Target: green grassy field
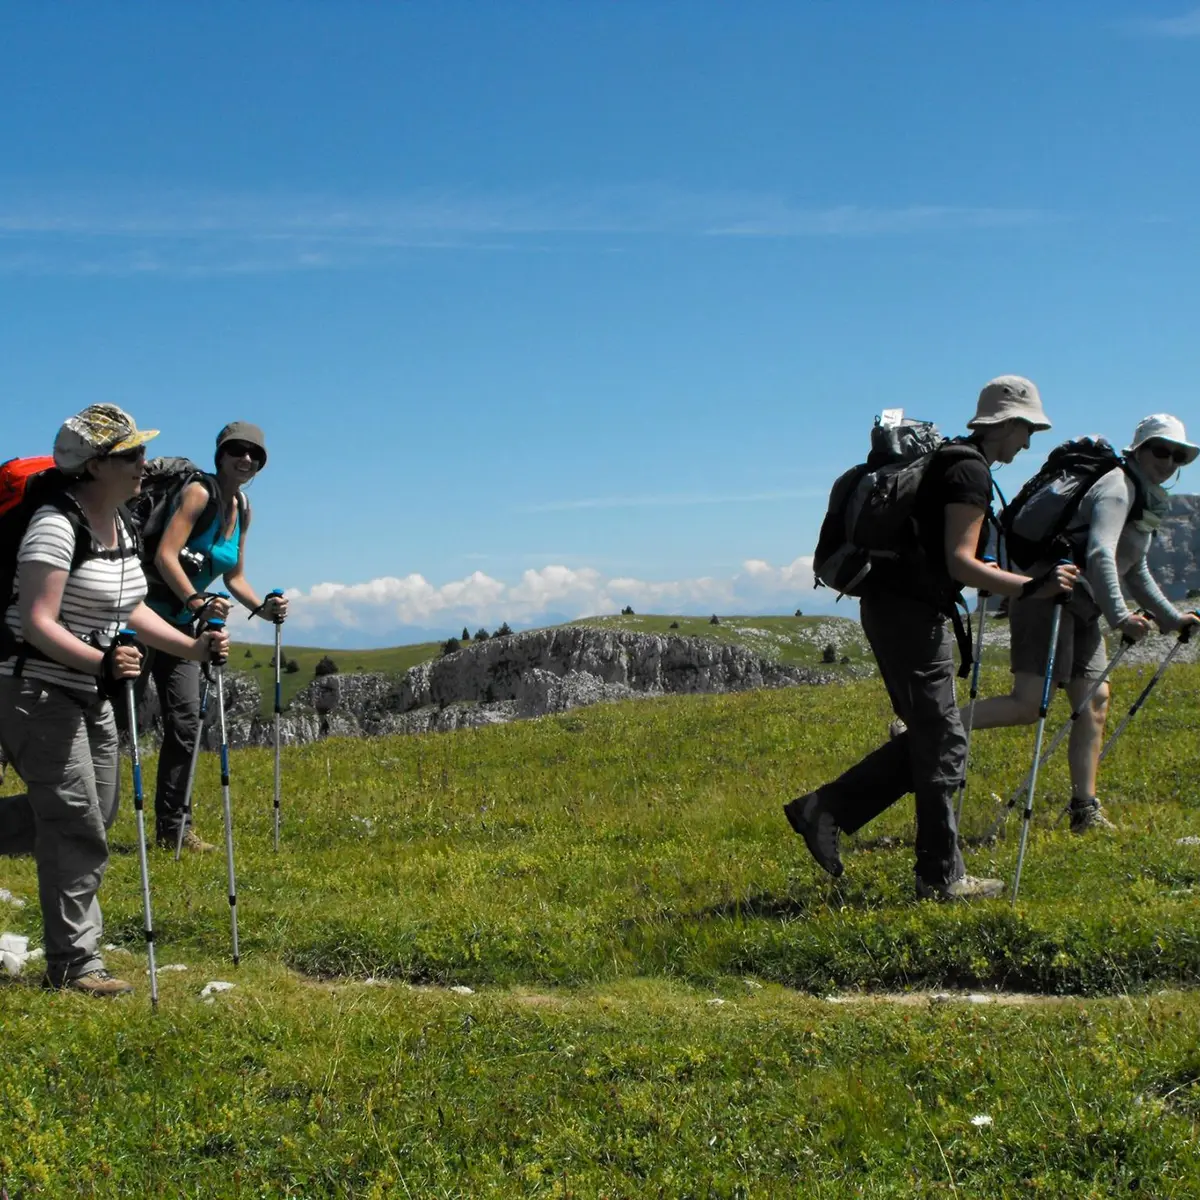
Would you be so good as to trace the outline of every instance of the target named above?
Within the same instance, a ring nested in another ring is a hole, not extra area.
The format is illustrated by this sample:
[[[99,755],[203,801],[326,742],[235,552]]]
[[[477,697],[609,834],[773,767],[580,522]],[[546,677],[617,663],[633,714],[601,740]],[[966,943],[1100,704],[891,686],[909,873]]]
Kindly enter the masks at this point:
[[[315,744],[286,752],[283,848],[270,851],[271,752],[251,749],[232,755],[243,964],[231,967],[222,857],[151,856],[160,964],[186,963],[187,972],[163,972],[160,1010],[148,1006],[133,825],[126,803],[102,894],[114,967],[138,983],[136,997],[109,1003],[45,993],[21,980],[0,985],[0,1183],[11,1195],[510,1196],[1194,1196],[1200,1194],[1200,999],[1200,846],[1183,841],[1200,833],[1199,667],[1173,671],[1105,768],[1104,794],[1120,830],[1112,836],[1075,840],[1052,823],[1066,795],[1063,761],[1046,770],[1018,907],[920,905],[912,899],[910,802],[900,804],[846,846],[847,874],[835,884],[819,873],[780,816],[780,802],[832,775],[883,736],[889,714],[878,682],[600,706],[540,720],[445,735]],[[966,832],[981,830],[1028,761],[1032,731],[991,731],[976,738]],[[0,859],[0,885],[30,900],[24,910],[0,906],[3,928],[39,934],[33,863]],[[197,796],[201,832],[219,834],[216,763],[204,757]],[[968,855],[968,869],[1012,877],[1017,830],[1003,843]],[[1014,988],[1034,995],[1023,1004],[969,1002],[962,988],[993,999]],[[1146,675],[1117,673],[1118,711]],[[216,978],[237,986],[205,1003],[199,990]],[[1007,678],[989,667],[985,695]]]

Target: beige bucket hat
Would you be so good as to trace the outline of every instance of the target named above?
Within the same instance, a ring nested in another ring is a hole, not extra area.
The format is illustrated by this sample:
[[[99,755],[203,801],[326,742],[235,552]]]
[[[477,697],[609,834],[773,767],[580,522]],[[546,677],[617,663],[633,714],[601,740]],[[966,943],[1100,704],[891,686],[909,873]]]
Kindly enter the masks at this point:
[[[1189,456],[1185,463],[1192,463],[1200,453],[1200,446],[1187,441],[1185,428],[1182,421],[1170,414],[1160,413],[1145,417],[1137,425],[1131,445],[1124,450],[1124,454],[1129,455],[1133,454],[1147,443],[1152,441],[1163,442],[1184,450]]]
[[[1047,419],[1037,387],[1033,382],[1026,378],[1014,375],[1004,375],[996,378],[987,383],[980,392],[975,416],[968,423],[968,427],[974,429],[997,424],[1010,419],[1019,419],[1025,421],[1037,432],[1051,429],[1051,422]]]

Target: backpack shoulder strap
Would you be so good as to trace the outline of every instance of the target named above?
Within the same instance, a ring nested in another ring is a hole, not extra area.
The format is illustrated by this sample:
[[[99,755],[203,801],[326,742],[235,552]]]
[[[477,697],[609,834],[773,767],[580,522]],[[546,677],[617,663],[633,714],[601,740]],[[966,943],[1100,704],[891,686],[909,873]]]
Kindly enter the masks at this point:
[[[1119,461],[1119,465],[1126,477],[1133,482],[1135,495],[1127,521],[1138,521],[1144,514],[1147,500],[1145,487],[1138,475],[1130,466],[1123,456]]]

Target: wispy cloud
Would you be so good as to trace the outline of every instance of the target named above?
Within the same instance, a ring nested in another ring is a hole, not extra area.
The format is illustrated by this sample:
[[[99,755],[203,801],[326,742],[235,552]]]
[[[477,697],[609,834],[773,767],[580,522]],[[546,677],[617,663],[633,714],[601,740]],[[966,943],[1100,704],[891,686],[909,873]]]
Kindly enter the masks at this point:
[[[520,507],[516,511],[524,514],[595,509],[685,507],[722,504],[759,503],[822,497],[825,493],[815,490],[799,490],[786,489],[782,490],[743,494],[680,494],[615,496],[551,501]]]
[[[810,209],[779,195],[729,191],[690,191],[651,184],[583,190],[553,189],[508,194],[429,189],[398,197],[352,200],[320,195],[45,195],[9,185],[0,201],[0,271],[194,275],[349,269],[387,265],[412,252],[446,251],[525,252],[578,245],[608,251],[614,240],[661,236],[708,238],[776,237],[781,238],[894,236],[953,230],[1017,227],[1054,219],[1040,210],[918,205],[888,209],[845,205]]]
[[[1200,38],[1200,7],[1178,16],[1159,18],[1135,18],[1121,23],[1122,27],[1129,32],[1146,36],[1173,39],[1185,39]]]
[[[615,612],[629,604],[639,611],[669,611],[681,613],[752,612],[775,608],[790,611],[799,603],[809,608],[823,607],[834,598],[827,591],[814,595],[811,557],[804,556],[780,567],[752,558],[730,576],[653,580],[607,575],[593,566],[568,567],[560,563],[524,571],[515,582],[505,582],[478,570],[463,578],[436,586],[418,573],[403,577],[384,577],[358,583],[322,583],[306,591],[292,590],[288,628],[292,638],[331,631],[378,640],[393,630],[423,628],[442,635],[463,625],[530,624],[552,615],[583,616]]]

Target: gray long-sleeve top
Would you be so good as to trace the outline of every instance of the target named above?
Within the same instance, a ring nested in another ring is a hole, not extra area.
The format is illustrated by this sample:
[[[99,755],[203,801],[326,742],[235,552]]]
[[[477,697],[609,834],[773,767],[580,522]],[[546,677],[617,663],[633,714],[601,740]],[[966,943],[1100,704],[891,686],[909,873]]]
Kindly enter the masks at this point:
[[[1183,616],[1165,596],[1151,575],[1146,560],[1151,538],[1149,533],[1136,527],[1130,519],[1136,496],[1136,485],[1124,469],[1108,471],[1086,494],[1078,510],[1078,523],[1088,525],[1084,585],[1097,602],[1110,626],[1116,628],[1131,614],[1122,589],[1140,606],[1148,610],[1166,632],[1179,628]]]

